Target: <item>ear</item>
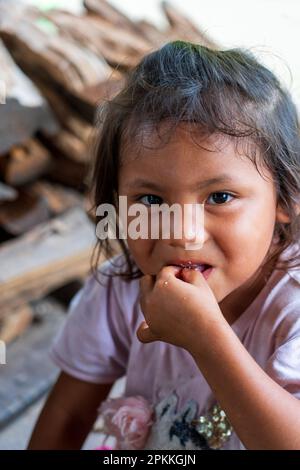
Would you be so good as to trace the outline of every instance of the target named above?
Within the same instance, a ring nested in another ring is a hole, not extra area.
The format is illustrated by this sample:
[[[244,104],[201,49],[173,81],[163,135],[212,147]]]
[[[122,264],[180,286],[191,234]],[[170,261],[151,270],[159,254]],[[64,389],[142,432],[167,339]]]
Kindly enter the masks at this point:
[[[278,203],[276,210],[276,221],[282,223],[290,223],[291,221],[291,220],[286,210],[279,204]],[[300,213],[300,204],[299,204],[295,206],[296,215],[298,216]]]
[[[287,210],[284,210],[280,204],[278,204],[276,210],[276,221],[280,223],[290,223],[291,221],[289,216],[286,211]]]

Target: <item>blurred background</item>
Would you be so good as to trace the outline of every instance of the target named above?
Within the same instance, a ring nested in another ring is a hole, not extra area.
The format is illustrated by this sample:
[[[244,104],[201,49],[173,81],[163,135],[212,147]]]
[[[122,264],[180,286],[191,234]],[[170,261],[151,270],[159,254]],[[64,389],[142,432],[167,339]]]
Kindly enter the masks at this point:
[[[87,175],[92,152],[95,113],[98,104],[114,95],[122,86],[127,73],[147,53],[172,39],[185,39],[215,48],[245,47],[250,50],[264,63],[274,71],[292,94],[298,107],[300,103],[300,57],[298,53],[300,17],[300,3],[296,0],[253,0],[249,2],[234,0],[173,1],[100,0],[0,0],[0,340],[6,349],[0,360],[0,449],[25,449],[35,421],[58,371],[48,358],[49,345],[65,320],[70,300],[82,285],[89,273],[92,250],[96,242]],[[83,447],[88,449],[100,444],[101,435],[96,432],[97,424]],[[121,393],[125,377],[115,385],[111,393],[115,396]]]

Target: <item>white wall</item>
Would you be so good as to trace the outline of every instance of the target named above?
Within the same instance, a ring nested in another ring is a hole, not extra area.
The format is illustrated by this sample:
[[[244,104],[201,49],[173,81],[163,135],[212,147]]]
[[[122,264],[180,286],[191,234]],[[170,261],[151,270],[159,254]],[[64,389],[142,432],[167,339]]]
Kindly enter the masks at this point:
[[[247,0],[169,0],[188,15],[224,48],[241,46],[249,48],[268,66],[279,76],[293,95],[300,110],[300,55],[298,51],[300,40],[300,0]],[[166,23],[160,8],[160,0],[109,0],[113,4],[135,19],[145,18],[154,22],[160,27]],[[22,0],[27,2],[41,5],[48,5],[53,4],[68,7],[74,11],[80,11],[82,0]]]
[[[222,46],[226,47],[236,47],[241,46],[249,48],[268,66],[279,76],[292,93],[300,109],[300,56],[299,52],[300,38],[300,0],[294,0],[204,0],[172,0],[170,1],[188,15]],[[111,2],[134,18],[146,17],[153,20],[159,25],[165,24],[159,6],[161,0],[111,0]]]

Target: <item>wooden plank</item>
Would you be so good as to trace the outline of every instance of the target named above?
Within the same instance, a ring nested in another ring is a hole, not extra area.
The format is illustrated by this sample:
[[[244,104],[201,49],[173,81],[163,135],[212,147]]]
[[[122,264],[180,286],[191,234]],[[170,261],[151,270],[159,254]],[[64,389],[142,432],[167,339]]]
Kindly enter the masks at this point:
[[[70,93],[66,90],[61,90],[65,95],[74,108],[86,119],[91,123],[94,123],[95,113],[97,106],[101,101],[110,99],[118,93],[123,87],[125,79],[123,78],[119,79],[111,78],[98,84],[94,86],[88,87],[85,88],[84,92],[80,93]]]
[[[42,94],[46,97],[53,109],[55,107],[55,113],[62,126],[67,128],[76,136],[80,126],[82,134],[90,130],[86,128],[94,124],[94,120],[96,108],[100,101],[110,99],[124,87],[125,77],[120,78],[120,74],[114,72],[107,80],[103,80],[95,85],[85,87],[82,91],[69,90],[54,81],[48,75],[47,77],[36,74],[29,70],[28,73],[32,75],[35,82]],[[74,128],[74,123],[70,122],[71,116],[75,117],[77,128],[75,132]],[[62,111],[66,105],[65,120]],[[58,99],[61,104],[57,105]]]
[[[26,304],[16,309],[10,309],[7,315],[4,316],[0,321],[0,340],[5,342],[6,344],[10,343],[24,333],[31,323],[34,315],[33,310],[31,306]]]
[[[60,152],[56,151],[53,155],[53,167],[47,175],[47,179],[65,185],[80,191],[85,189],[84,179],[86,175],[87,170],[87,166],[84,164],[71,159],[64,154]],[[48,140],[49,146],[50,144]]]
[[[76,107],[80,114],[91,123],[93,123],[95,109],[99,99],[105,98],[110,95],[110,88],[115,91],[115,82],[119,80],[121,75],[117,72],[113,72],[100,53],[77,41],[64,31],[64,36],[60,30],[54,28],[54,32],[46,34],[39,26],[41,20],[46,20],[38,10],[32,15],[32,8],[18,4],[18,10],[13,10],[4,4],[0,4],[0,34],[17,63],[33,82],[40,88],[43,84],[55,90],[57,94],[65,96],[72,106]],[[92,95],[90,90],[96,91],[97,94]],[[85,28],[90,26],[85,24]]]
[[[71,208],[76,206],[83,207],[85,206],[85,203],[83,195],[76,191],[61,185],[52,183],[48,181],[43,180],[39,180],[30,186],[30,192],[44,198],[51,213],[51,215],[55,216],[61,214]]]
[[[50,211],[46,201],[44,198],[23,188],[19,190],[18,198],[13,201],[8,201],[0,205],[0,226],[6,230],[6,232],[12,235],[20,235],[30,230],[38,224],[47,221],[50,217]]]
[[[8,303],[11,308],[16,307],[32,300],[40,298],[52,290],[89,272],[91,254],[96,242],[95,229],[94,225],[88,218],[82,208],[73,208],[61,216],[34,228],[31,232],[15,240],[3,243],[0,249],[0,264],[2,268],[0,275],[0,317]]]
[[[37,139],[29,139],[21,145],[12,147],[7,155],[0,160],[0,174],[5,182],[14,186],[22,185],[30,182],[36,179],[50,170],[52,163],[52,158],[50,153]]]
[[[16,61],[29,76],[34,80],[35,75],[39,74],[46,79],[51,79],[70,91],[76,92],[81,91],[87,86],[94,85],[108,78],[111,74],[111,69],[104,59],[82,45],[71,40],[66,37],[62,40],[60,33],[46,34],[38,25],[38,18],[32,15],[26,7],[22,6],[23,14],[21,18],[16,16],[10,7],[0,5],[0,12],[2,16],[0,23],[0,35]]]
[[[33,84],[16,65],[9,54],[1,40],[0,41],[1,86],[4,91],[4,100],[0,104],[0,155],[5,153],[14,145],[21,143],[29,138],[39,129],[46,129],[48,133],[55,133],[58,129],[58,125],[45,100]]]
[[[89,157],[88,149],[88,145],[84,145],[82,141],[66,131],[64,131],[63,136],[57,135],[57,143],[51,136],[40,133],[38,137],[41,142],[45,146],[51,151],[52,159],[52,165],[46,176],[51,180],[76,189],[81,191],[85,188],[84,181],[87,171],[87,165]],[[65,135],[69,136],[69,139],[63,139]],[[72,154],[76,151],[75,155]]]
[[[88,142],[90,137],[93,132],[93,126],[89,122],[84,119],[80,113],[73,109],[64,96],[60,94],[52,87],[42,82],[39,83],[39,88],[44,96],[45,96],[61,126],[68,130],[78,138],[84,142]]]
[[[84,5],[88,12],[92,13],[96,15],[101,19],[107,22],[124,30],[124,29],[137,32],[138,30],[135,23],[123,13],[108,2],[104,0],[84,0]]]
[[[76,136],[67,130],[63,129],[55,136],[44,136],[44,142],[47,142],[47,146],[51,149],[53,153],[57,152],[63,155],[71,160],[76,162],[80,164],[87,165],[90,161],[90,155],[87,143],[84,142]]]
[[[67,12],[55,11],[43,14],[58,27],[61,35],[66,38],[72,37],[77,43],[83,45],[90,51],[104,58],[113,67],[118,67],[118,70],[125,70],[134,66],[141,58],[146,53],[150,51],[152,44],[141,33],[138,28],[134,31],[123,29],[96,16],[77,16],[68,14]],[[113,73],[117,78],[117,72]]]
[[[170,37],[169,39],[167,32],[159,29],[154,25],[148,21],[144,20],[141,20],[136,23],[139,30],[142,35],[152,44],[156,47],[160,47],[163,44],[169,41]]]
[[[0,205],[0,224],[10,235],[21,235],[30,230],[40,223],[48,221],[52,216],[56,216],[75,206],[84,207],[84,197],[79,193],[70,189],[43,181],[38,181],[27,187],[20,188],[18,197],[13,201],[8,201]]]
[[[18,193],[16,189],[9,186],[1,182],[0,183],[0,203],[7,201],[15,200],[18,196]]]

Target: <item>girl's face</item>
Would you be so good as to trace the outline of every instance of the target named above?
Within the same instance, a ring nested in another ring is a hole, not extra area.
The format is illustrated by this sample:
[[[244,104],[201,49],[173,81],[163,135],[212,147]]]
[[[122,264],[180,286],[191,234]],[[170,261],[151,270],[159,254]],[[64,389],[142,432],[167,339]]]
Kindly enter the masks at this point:
[[[190,203],[204,203],[204,241],[202,247],[194,250],[186,249],[186,243],[190,240],[172,238],[168,239],[127,239],[128,246],[137,265],[144,274],[157,274],[164,265],[175,264],[179,260],[210,264],[213,268],[206,280],[219,303],[234,291],[240,293],[243,298],[250,296],[246,288],[256,282],[261,274],[259,269],[271,247],[276,220],[281,221],[282,213],[276,202],[276,190],[270,174],[265,168],[262,177],[248,157],[236,153],[235,143],[228,138],[221,141],[214,136],[201,141],[201,147],[193,141],[188,131],[181,125],[167,143],[159,146],[159,139],[153,134],[148,136],[142,150],[137,151],[133,145],[128,145],[121,156],[122,162],[119,172],[119,195],[127,197],[128,207],[137,202],[145,204],[149,208],[151,204],[166,203],[170,206],[175,203],[182,205]],[[128,216],[128,222],[133,219]]]

